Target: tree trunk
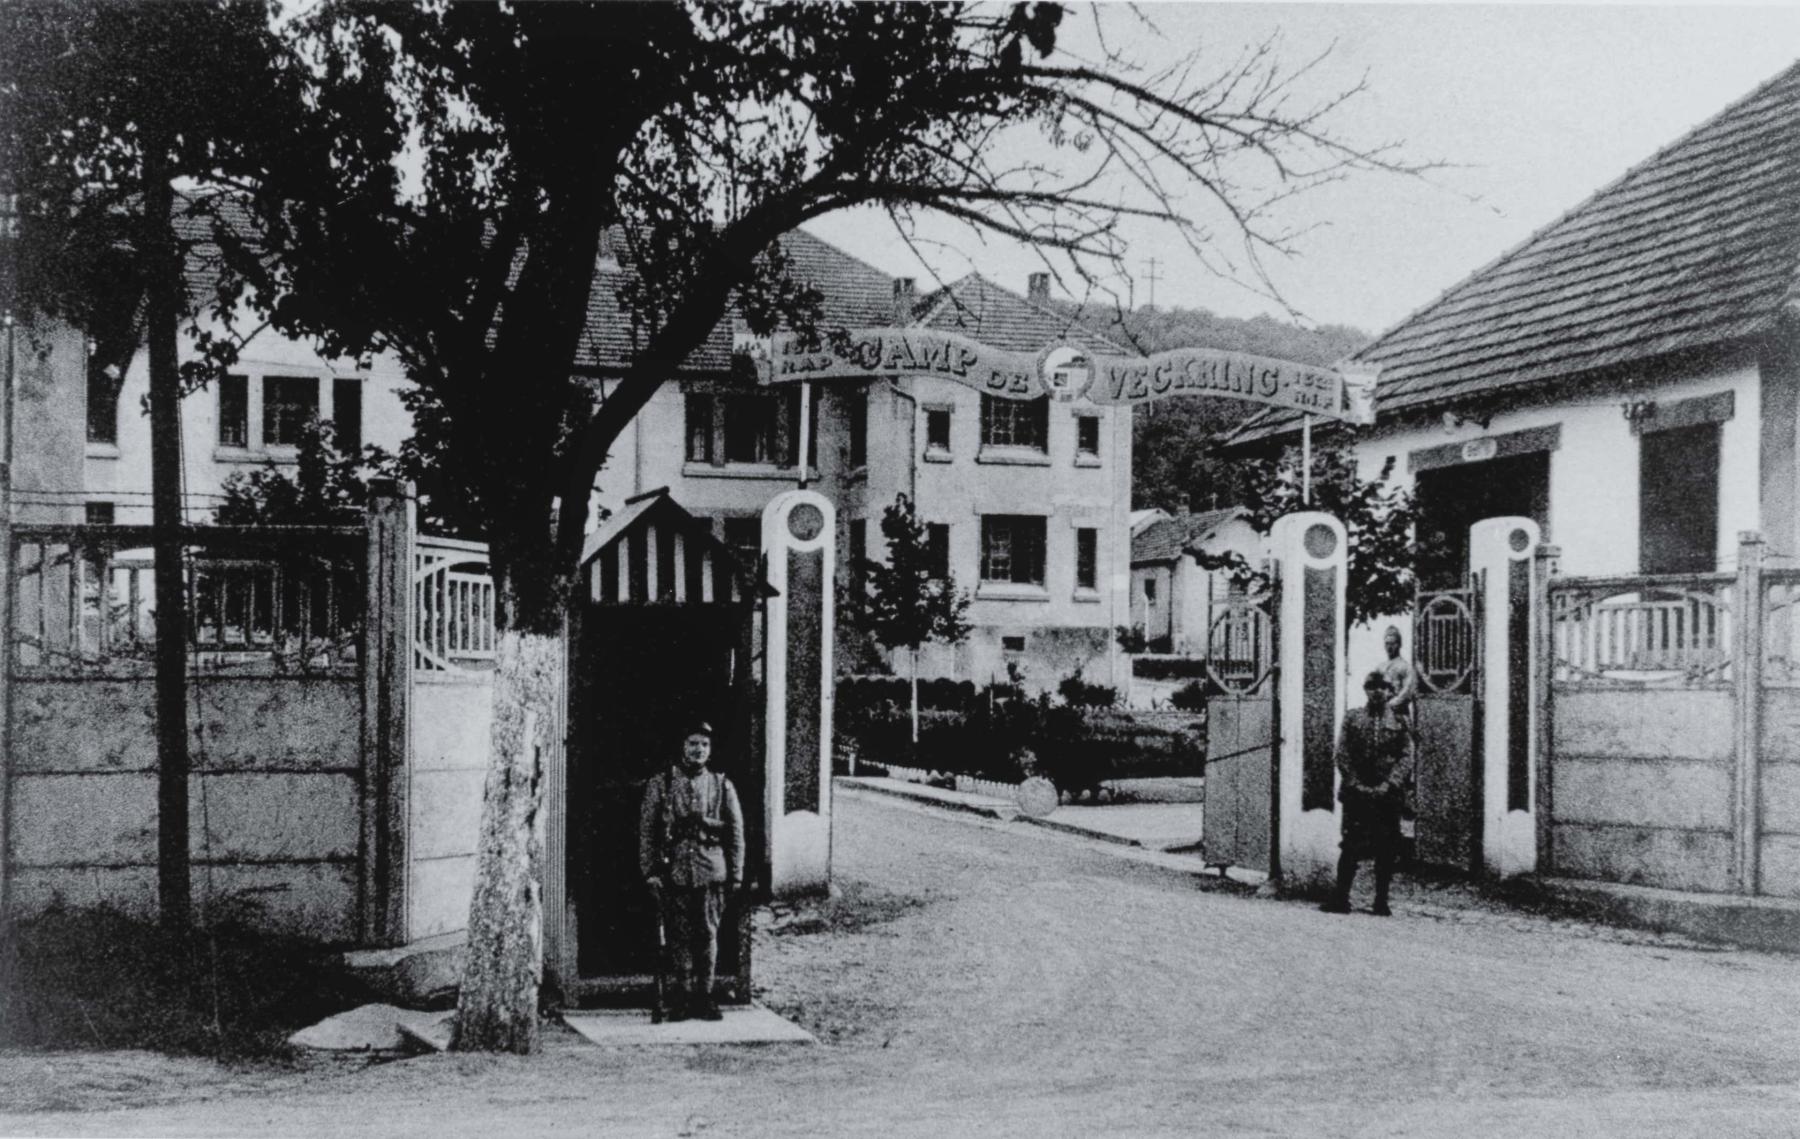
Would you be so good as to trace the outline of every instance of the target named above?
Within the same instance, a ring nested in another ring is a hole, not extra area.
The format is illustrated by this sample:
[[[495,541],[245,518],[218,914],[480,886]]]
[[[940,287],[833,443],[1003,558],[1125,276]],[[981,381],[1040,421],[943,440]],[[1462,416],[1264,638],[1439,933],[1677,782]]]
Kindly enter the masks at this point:
[[[485,788],[464,969],[451,1049],[532,1053],[539,1047],[539,990],[542,978],[543,940],[542,870],[546,765],[554,747],[558,721],[555,705],[564,666],[564,644],[559,636],[506,629],[498,634],[489,769]]]
[[[188,721],[187,716],[187,626],[181,486],[180,379],[176,342],[185,289],[171,225],[173,196],[162,142],[153,138],[146,142],[143,254],[148,266],[147,328],[149,351],[155,658],[155,698],[158,759],[158,894],[160,919],[167,928],[184,929],[191,924]]]

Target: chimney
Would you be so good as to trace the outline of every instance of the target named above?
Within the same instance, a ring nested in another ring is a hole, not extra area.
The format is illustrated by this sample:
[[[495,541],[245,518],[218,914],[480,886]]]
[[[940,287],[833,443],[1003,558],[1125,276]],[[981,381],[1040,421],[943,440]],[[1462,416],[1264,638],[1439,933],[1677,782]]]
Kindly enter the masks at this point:
[[[893,300],[892,323],[898,326],[905,326],[913,323],[913,309],[915,298],[915,279],[907,277],[893,279]]]
[[[1181,504],[1181,512],[1184,514],[1190,514],[1194,513],[1194,497],[1190,494],[1182,495]]]
[[[1027,297],[1030,301],[1043,305],[1049,301],[1050,293],[1050,273],[1041,271],[1031,273],[1028,277]]]

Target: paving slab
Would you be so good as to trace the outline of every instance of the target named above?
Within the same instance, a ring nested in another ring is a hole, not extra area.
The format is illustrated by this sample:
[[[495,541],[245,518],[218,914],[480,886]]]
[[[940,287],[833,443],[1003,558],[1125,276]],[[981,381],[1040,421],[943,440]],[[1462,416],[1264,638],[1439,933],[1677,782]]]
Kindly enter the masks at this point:
[[[646,1010],[597,1010],[565,1011],[561,1018],[571,1029],[593,1044],[612,1047],[637,1047],[671,1045],[720,1045],[786,1043],[813,1044],[816,1040],[810,1033],[764,1007],[755,1005],[726,1007],[721,1021],[682,1020],[653,1025]]]
[[[397,1051],[406,1047],[398,1026],[399,1017],[406,1011],[393,1005],[374,1002],[330,1017],[292,1034],[288,1039],[296,1047],[322,1051]]]
[[[398,1032],[412,1044],[433,1051],[442,1052],[448,1050],[452,1034],[452,1025],[455,1015],[454,1010],[439,1011],[402,1010],[397,1022]]]

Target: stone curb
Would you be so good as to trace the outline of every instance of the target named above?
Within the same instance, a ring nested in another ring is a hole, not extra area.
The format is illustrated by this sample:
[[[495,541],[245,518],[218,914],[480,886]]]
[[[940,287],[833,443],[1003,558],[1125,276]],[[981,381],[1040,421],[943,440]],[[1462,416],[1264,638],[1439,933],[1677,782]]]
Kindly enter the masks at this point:
[[[1529,889],[1552,898],[1581,905],[1609,923],[1678,934],[1704,941],[1758,950],[1800,954],[1800,903],[1790,899],[1755,896],[1695,894],[1647,887],[1544,876],[1525,879]]]
[[[1003,821],[1010,821],[1019,816],[1016,808],[995,800],[979,801],[976,797],[936,788],[926,789],[934,793],[924,793],[907,785],[861,777],[840,776],[834,781],[840,786],[884,795]]]
[[[1018,821],[1076,836],[1140,849],[1148,849],[1140,840],[1078,825],[1042,817],[1032,817],[1021,815]]]

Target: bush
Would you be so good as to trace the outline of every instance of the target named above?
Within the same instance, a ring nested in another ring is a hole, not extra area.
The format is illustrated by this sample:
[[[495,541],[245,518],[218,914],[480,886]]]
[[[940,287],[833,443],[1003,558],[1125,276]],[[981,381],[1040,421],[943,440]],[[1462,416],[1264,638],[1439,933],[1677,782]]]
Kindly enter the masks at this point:
[[[1117,705],[1117,688],[1086,682],[1078,672],[1062,679],[1058,687],[1058,692],[1065,704],[1074,707],[1099,708],[1111,708]]]
[[[1207,699],[1215,687],[1208,679],[1197,679],[1191,681],[1174,691],[1170,697],[1170,702],[1175,708],[1186,711],[1205,712]]]
[[[1047,695],[1025,699],[1013,685],[997,684],[976,692],[961,711],[929,710],[921,714],[919,746],[913,749],[905,707],[866,708],[855,720],[840,714],[837,731],[856,746],[860,772],[882,762],[1014,783],[1032,774],[1044,774],[1066,792],[1091,791],[1106,779],[1199,774],[1203,769],[1203,751],[1186,728],[1161,726],[1103,706],[1114,697],[1110,688],[1084,685],[1081,694],[1094,702],[1054,704]]]
[[[1206,676],[1206,661],[1201,658],[1173,657],[1141,657],[1132,661],[1133,675],[1138,678],[1152,680],[1200,679]]]
[[[104,907],[80,910],[57,908],[11,926],[0,939],[0,1043],[16,1047],[138,1049],[221,1058],[276,1059],[292,1055],[286,1038],[294,1031],[359,1003],[354,985],[342,972],[336,956],[312,942],[257,932],[240,916],[185,936],[167,932],[155,923]]]

